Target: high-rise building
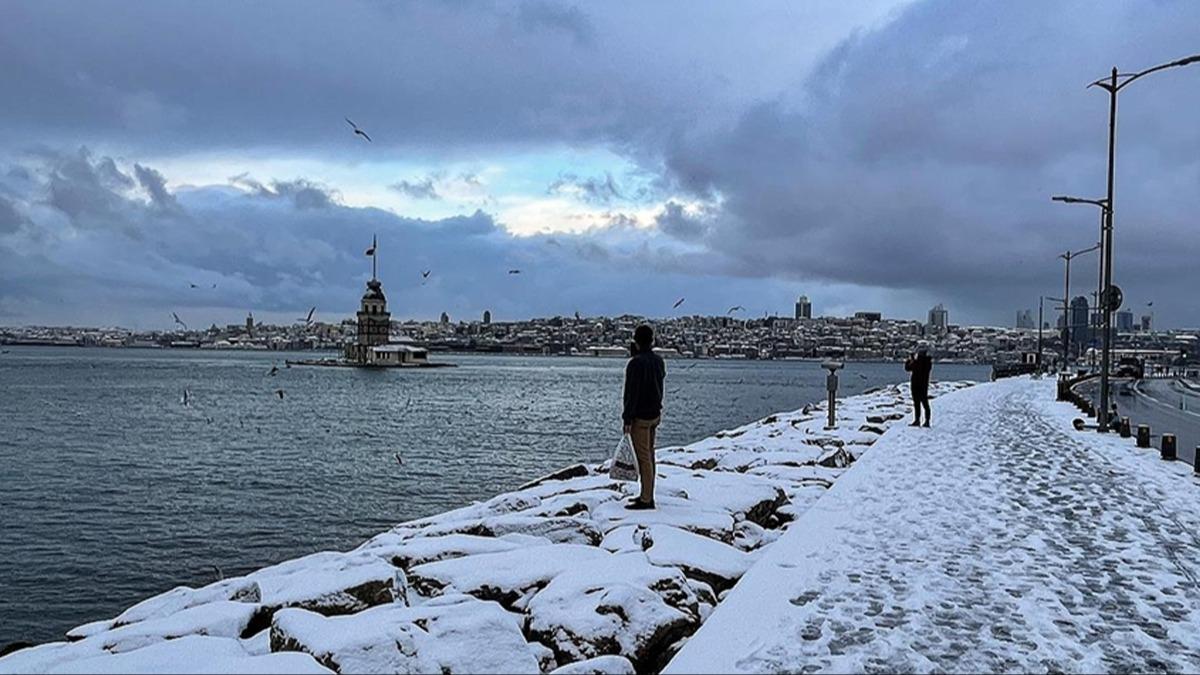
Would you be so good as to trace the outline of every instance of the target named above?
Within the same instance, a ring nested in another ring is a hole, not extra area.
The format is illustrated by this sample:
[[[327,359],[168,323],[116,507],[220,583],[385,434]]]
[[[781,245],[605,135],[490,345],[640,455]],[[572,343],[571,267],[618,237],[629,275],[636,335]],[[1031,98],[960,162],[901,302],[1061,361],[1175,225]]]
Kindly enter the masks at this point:
[[[492,319],[490,310],[484,310],[482,317],[482,323],[485,325],[490,325]]]
[[[1090,306],[1086,296],[1077,296],[1070,302],[1070,318],[1071,342],[1075,345],[1085,345],[1091,341],[1091,329],[1089,321]]]
[[[1018,310],[1016,316],[1016,323],[1015,327],[1018,329],[1032,329],[1036,328],[1036,323],[1033,317],[1031,309],[1025,309],[1023,310]]]
[[[1152,332],[1152,315],[1147,314],[1141,316],[1140,323],[1140,330],[1143,332]]]
[[[948,329],[948,312],[940,302],[939,304],[929,310],[927,326],[932,334],[938,335],[945,334]]]
[[[811,303],[806,295],[801,295],[795,304],[795,319],[812,319],[812,307]]]
[[[1134,315],[1132,311],[1127,309],[1117,311],[1115,317],[1116,328],[1117,332],[1129,333],[1134,331]]]
[[[450,323],[450,318],[447,312],[442,312],[440,316],[440,323],[444,325]]]

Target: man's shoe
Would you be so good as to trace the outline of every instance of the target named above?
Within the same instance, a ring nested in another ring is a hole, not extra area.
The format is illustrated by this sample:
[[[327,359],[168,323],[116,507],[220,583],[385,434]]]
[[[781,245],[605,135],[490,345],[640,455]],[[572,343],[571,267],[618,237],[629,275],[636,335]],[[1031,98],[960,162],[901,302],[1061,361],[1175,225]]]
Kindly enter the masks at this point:
[[[917,427],[921,426],[919,422],[914,421],[907,426],[913,427]]]
[[[930,421],[927,420],[922,426],[926,428],[929,428],[930,426]]]
[[[651,510],[655,509],[655,505],[653,501],[645,502],[638,498],[626,504],[625,508],[629,510]]]

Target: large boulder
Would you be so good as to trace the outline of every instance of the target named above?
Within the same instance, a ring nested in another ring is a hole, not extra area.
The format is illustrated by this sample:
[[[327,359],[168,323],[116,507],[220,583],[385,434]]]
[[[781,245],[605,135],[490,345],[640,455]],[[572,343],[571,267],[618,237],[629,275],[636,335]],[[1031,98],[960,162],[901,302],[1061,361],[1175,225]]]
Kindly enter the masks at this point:
[[[322,552],[289,561],[254,572],[245,578],[257,584],[260,590],[260,601],[270,612],[285,607],[297,607],[328,615],[350,614],[381,604],[392,602],[401,590],[396,585],[396,568],[375,555],[365,552],[344,553],[334,552]]]
[[[728,510],[711,506],[701,501],[671,496],[660,493],[656,498],[656,510],[628,510],[621,502],[611,502],[600,505],[591,514],[605,532],[627,525],[651,525],[662,524],[669,525],[722,541],[732,541],[735,518]]]
[[[54,643],[20,651],[0,660],[0,673],[313,673],[330,673],[307,654],[251,654],[239,639],[201,635],[189,635],[178,639],[162,640],[137,649],[115,653],[106,651],[95,644],[73,643]]]
[[[696,629],[700,622],[699,602],[695,592],[679,569],[652,565],[642,552],[630,552],[579,565],[557,576],[529,601],[527,609],[530,618],[528,630],[530,637],[553,648],[561,664],[611,654],[621,655],[633,662],[639,672],[655,671],[671,656],[668,647]]]
[[[568,664],[550,671],[551,675],[634,675],[636,671],[633,665],[627,658],[616,655],[605,655]]]
[[[667,525],[626,526],[610,531],[601,546],[616,552],[644,551],[648,561],[654,565],[676,567],[689,577],[703,581],[718,592],[730,587],[746,572],[753,561],[753,557],[727,544]]]
[[[293,651],[305,652],[330,669],[344,673],[540,673],[536,652],[524,639],[519,620],[495,603],[481,601],[463,594],[436,598],[419,607],[407,607],[395,604],[377,607],[349,616],[327,617],[300,609],[285,609],[275,615],[271,628],[271,645],[274,652]]]
[[[511,608],[535,590],[540,589],[561,573],[585,563],[609,559],[610,553],[596,547],[568,544],[556,544],[446,560],[416,566],[409,570],[409,580],[413,588],[423,595],[435,595],[449,593],[464,593],[486,600],[495,600]]]
[[[503,552],[527,547],[535,541],[542,544],[550,544],[549,540],[542,538],[527,540],[516,538],[501,538],[462,534],[456,534],[428,537],[405,538],[391,532],[386,532],[368,541],[355,550],[369,552],[391,562],[394,566],[407,569],[426,563],[473,555]]]

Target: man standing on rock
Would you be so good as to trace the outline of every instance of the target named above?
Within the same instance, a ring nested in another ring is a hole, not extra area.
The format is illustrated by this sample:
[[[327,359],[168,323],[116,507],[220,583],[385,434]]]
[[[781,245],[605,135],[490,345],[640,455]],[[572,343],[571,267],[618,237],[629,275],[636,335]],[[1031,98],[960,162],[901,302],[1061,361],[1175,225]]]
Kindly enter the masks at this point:
[[[911,380],[910,385],[914,408],[914,420],[909,426],[922,426],[921,419],[921,412],[923,407],[925,414],[924,427],[930,427],[931,414],[928,393],[932,364],[932,360],[928,353],[929,346],[927,342],[923,340],[917,344],[917,354],[909,357],[905,363],[905,370],[911,373]]]
[[[637,460],[640,485],[640,496],[629,502],[626,507],[633,510],[655,509],[654,488],[656,471],[654,450],[656,431],[661,419],[665,365],[663,359],[653,351],[654,338],[653,329],[648,325],[644,324],[637,327],[634,333],[634,343],[631,347],[632,357],[627,363],[624,387],[623,423],[624,433],[631,436]]]

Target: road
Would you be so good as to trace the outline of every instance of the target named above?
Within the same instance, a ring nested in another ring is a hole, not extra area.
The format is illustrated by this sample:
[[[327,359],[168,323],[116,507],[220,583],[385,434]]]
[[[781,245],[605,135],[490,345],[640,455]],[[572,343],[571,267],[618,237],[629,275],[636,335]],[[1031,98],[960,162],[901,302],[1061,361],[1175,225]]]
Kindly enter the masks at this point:
[[[1200,385],[1185,383],[1175,379],[1149,379],[1137,381],[1126,379],[1114,380],[1113,392],[1119,415],[1129,416],[1133,425],[1148,424],[1154,436],[1153,445],[1160,448],[1159,434],[1172,433],[1177,436],[1178,453],[1181,459],[1193,464],[1196,446],[1200,444]],[[1090,397],[1098,405],[1098,380],[1092,380],[1079,387],[1080,393]]]

